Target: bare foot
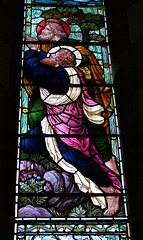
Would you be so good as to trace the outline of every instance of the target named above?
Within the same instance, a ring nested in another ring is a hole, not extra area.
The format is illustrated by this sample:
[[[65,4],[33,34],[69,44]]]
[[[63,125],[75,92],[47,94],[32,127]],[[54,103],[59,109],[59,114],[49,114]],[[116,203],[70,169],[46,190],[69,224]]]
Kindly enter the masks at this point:
[[[115,156],[111,156],[113,157],[108,161],[105,163],[106,166],[118,175],[120,176],[120,174],[117,168],[116,160]]]
[[[107,205],[107,211],[106,209],[103,215],[106,216],[112,216],[116,214],[119,210],[120,206],[119,208],[119,204],[120,196],[118,195],[114,196],[108,196],[106,197]],[[111,186],[106,188],[104,187],[101,188],[105,193],[120,194],[121,192],[113,187]]]

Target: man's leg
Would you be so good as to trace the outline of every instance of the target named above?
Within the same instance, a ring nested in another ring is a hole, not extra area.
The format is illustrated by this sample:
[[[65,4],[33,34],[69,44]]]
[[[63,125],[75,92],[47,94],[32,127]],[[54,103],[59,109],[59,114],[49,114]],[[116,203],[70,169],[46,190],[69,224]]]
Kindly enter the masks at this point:
[[[111,159],[106,162],[105,161],[105,165],[119,176],[120,176],[120,172],[118,170],[115,156],[113,155],[111,158]]]
[[[115,189],[115,188],[111,186],[106,188],[105,187],[101,187],[101,188],[105,193],[109,194],[113,194],[113,196],[106,196],[107,206],[108,206],[104,213],[104,216],[112,216],[116,214],[119,210],[120,209],[119,204],[120,196],[121,192],[117,189]],[[115,197],[114,195],[115,193]]]
[[[48,160],[52,160],[52,159],[48,152],[46,148],[45,140],[43,136],[42,135],[42,130],[40,125],[39,125],[33,129],[28,133],[27,132],[28,136],[24,137],[21,142],[21,146],[22,150],[28,153],[40,154],[48,158]]]
[[[104,171],[101,168],[93,159],[89,158],[76,149],[73,149],[68,146],[59,139],[57,139],[61,153],[62,153],[65,160],[73,165],[86,177],[87,177],[97,184],[105,193],[120,193],[120,191],[114,188],[111,181],[106,175]],[[52,160],[46,148],[45,144],[44,137],[40,136],[41,132],[42,133],[40,125],[30,132],[31,138],[26,138],[22,139],[21,145],[23,150],[29,153],[38,153],[48,157],[49,160]],[[119,209],[119,196],[107,196],[106,198],[108,207],[106,211],[104,213],[105,216],[111,216],[115,214]],[[34,135],[31,134],[39,134],[39,137],[36,138]]]
[[[102,125],[98,125],[94,124],[93,123],[86,120],[87,122],[87,126],[91,136],[92,136],[93,132],[96,136],[97,137],[93,137],[92,140],[93,143],[100,155],[104,164],[110,169],[118,175],[120,176],[120,174],[118,170],[115,156],[112,153],[111,149],[111,145],[109,144],[107,135],[105,129]]]
[[[86,156],[82,152],[67,145],[59,139],[57,139],[60,151],[62,154],[64,159],[68,162],[74,166],[86,177],[87,177],[97,184],[100,187],[108,187],[112,185],[112,183],[110,179],[108,178],[106,174],[99,165],[98,163],[91,158]]]
[[[103,170],[101,168],[93,159],[89,158],[79,151],[68,146],[59,139],[57,139],[58,144],[61,151],[65,160],[73,165],[86,177],[87,177],[97,184],[103,191],[104,192],[108,194],[109,193],[110,196],[106,196],[107,206],[108,206],[105,212],[104,213],[105,216],[112,216],[118,212],[119,210],[119,201],[121,192],[117,189],[114,188],[111,181],[107,176]],[[115,196],[113,195],[114,196],[110,195],[111,194],[115,194]]]

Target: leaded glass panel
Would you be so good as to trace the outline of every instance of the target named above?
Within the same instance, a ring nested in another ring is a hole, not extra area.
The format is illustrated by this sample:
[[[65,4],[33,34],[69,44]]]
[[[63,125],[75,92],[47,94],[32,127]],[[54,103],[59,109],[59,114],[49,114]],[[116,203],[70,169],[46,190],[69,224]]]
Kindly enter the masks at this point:
[[[113,239],[117,240],[130,239],[126,189],[124,179],[121,144],[112,71],[104,1],[68,1],[24,0],[24,17],[21,79],[19,113],[18,145],[15,206],[15,240],[24,239],[28,240],[65,239]]]

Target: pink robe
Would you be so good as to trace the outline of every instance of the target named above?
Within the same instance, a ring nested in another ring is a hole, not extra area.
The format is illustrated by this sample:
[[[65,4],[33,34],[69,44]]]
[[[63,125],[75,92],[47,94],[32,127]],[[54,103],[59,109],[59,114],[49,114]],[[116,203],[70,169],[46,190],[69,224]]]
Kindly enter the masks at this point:
[[[47,117],[50,124],[56,134],[61,135],[61,134],[68,135],[68,137],[60,137],[61,140],[66,144],[71,147],[80,151],[87,156],[95,160],[101,167],[107,175],[111,180],[113,184],[113,186],[119,189],[121,189],[121,183],[117,175],[108,169],[102,161],[101,157],[92,142],[89,135],[85,120],[83,119],[85,118],[82,105],[83,103],[89,106],[93,106],[98,105],[91,97],[88,92],[87,87],[85,85],[85,81],[83,77],[83,73],[76,68],[75,69],[78,74],[82,84],[84,84],[84,86],[81,87],[82,91],[80,95],[77,99],[76,101],[64,105],[52,106],[46,103],[45,104],[46,110],[48,115]],[[86,137],[82,135],[86,135],[88,137]],[[69,135],[73,135],[73,137],[71,136]],[[78,135],[77,137],[74,135]]]

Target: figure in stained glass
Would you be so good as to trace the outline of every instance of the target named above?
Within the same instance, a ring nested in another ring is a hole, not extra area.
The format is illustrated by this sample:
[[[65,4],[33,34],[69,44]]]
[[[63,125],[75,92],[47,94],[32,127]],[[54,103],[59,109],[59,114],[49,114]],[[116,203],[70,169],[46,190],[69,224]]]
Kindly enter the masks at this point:
[[[52,44],[44,45],[40,48],[40,44],[36,43],[28,43],[29,50],[25,54],[24,69],[25,81],[32,83],[36,86],[32,91],[30,87],[27,90],[31,98],[35,97],[36,104],[42,111],[36,112],[36,121],[33,115],[29,116],[29,125],[31,126],[30,135],[35,134],[53,135],[53,137],[38,138],[23,138],[22,145],[23,150],[32,153],[36,152],[44,155],[51,161],[55,162],[66,171],[74,174],[75,181],[82,192],[97,193],[121,193],[121,185],[118,174],[119,174],[116,164],[115,158],[112,154],[107,138],[90,139],[90,131],[100,131],[104,129],[102,125],[106,124],[104,115],[108,111],[110,95],[110,89],[104,89],[101,96],[97,93],[98,101],[93,99],[90,95],[86,85],[85,79],[89,79],[94,78],[95,81],[103,82],[102,71],[94,56],[86,47],[80,46],[70,46],[71,39],[67,39],[71,29],[63,20],[55,19],[47,19],[39,24],[37,28],[38,37],[40,41],[48,41]],[[119,196],[106,196],[107,208],[103,215],[107,216],[113,216],[119,209]],[[95,205],[99,205],[104,209],[106,205],[104,197],[92,197],[91,199]],[[35,42],[37,40],[28,36],[26,40]],[[60,46],[54,46],[54,42],[58,42]],[[64,53],[62,60],[60,55]],[[69,45],[63,45],[64,42]]]
[[[127,208],[127,202],[123,172],[120,136],[113,80],[109,45],[104,1],[94,0],[73,0],[69,1],[59,0],[24,0],[24,18],[20,96],[19,115],[17,167],[16,178],[15,214],[14,240],[25,239],[30,240],[37,239],[84,239],[130,239],[130,235]]]
[[[88,42],[93,39],[93,40],[97,40],[99,37],[101,41],[104,41],[106,39],[102,36],[97,36],[97,34],[92,34],[89,32],[99,29],[103,28],[104,24],[104,16],[100,14],[85,13],[83,10],[83,9],[76,7],[57,7],[59,8],[55,8],[45,11],[43,11],[42,16],[43,17],[47,19],[51,17],[54,18],[65,18],[66,16],[68,24],[73,24],[73,23],[80,27],[82,34],[82,41],[84,42]]]

